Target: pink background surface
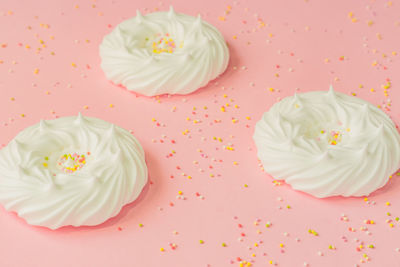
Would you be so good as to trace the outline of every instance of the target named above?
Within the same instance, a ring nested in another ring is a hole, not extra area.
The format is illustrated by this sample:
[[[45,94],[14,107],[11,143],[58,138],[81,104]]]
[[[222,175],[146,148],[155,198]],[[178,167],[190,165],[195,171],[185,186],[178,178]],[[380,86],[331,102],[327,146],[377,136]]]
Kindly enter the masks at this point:
[[[0,4],[0,144],[7,144],[18,132],[40,120],[82,113],[112,122],[133,131],[145,149],[151,182],[136,202],[124,208],[120,215],[97,227],[65,228],[56,231],[30,226],[13,214],[0,207],[0,266],[169,266],[173,267],[222,266],[239,266],[241,260],[251,261],[253,266],[304,266],[305,262],[313,266],[400,266],[400,223],[394,219],[400,215],[400,181],[396,174],[386,186],[366,199],[338,197],[320,200],[293,190],[287,185],[275,186],[271,177],[261,171],[252,139],[255,123],[267,109],[278,100],[297,91],[326,90],[330,83],[339,91],[358,96],[382,107],[396,123],[400,123],[400,1],[372,1],[285,0],[277,1],[195,1],[179,0],[170,2],[121,0],[27,1],[2,0]],[[231,62],[224,75],[191,95],[153,98],[137,96],[107,82],[99,65],[98,47],[103,36],[124,19],[134,16],[138,8],[145,13],[157,10],[167,10],[171,3],[176,11],[194,15],[201,13],[204,19],[219,28],[230,46]],[[392,82],[386,97],[384,87],[388,79]],[[318,232],[318,237],[308,233],[309,228]],[[234,146],[234,151],[226,150],[225,146]],[[179,190],[185,199],[177,199]],[[367,224],[364,220],[373,220],[375,224]],[[271,227],[264,227],[269,220]],[[341,219],[344,213],[348,221]]]

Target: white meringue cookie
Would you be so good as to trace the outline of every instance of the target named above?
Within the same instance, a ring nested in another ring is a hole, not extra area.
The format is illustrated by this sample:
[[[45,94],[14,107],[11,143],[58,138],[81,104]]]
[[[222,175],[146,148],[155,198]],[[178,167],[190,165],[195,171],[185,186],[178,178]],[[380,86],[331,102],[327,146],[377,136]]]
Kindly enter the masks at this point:
[[[229,51],[223,37],[217,29],[208,23],[198,18],[176,12],[171,8],[170,12],[155,12],[144,16],[137,12],[137,16],[122,22],[109,34],[105,37],[100,46],[101,66],[107,78],[116,84],[121,84],[129,90],[148,96],[164,94],[188,94],[204,86],[224,72],[227,67],[229,59]]]
[[[48,121],[43,121],[22,131],[4,148],[0,152],[0,202],[8,211],[14,211],[30,224],[42,226],[53,229],[69,225],[77,226],[86,225],[97,225],[118,214],[123,206],[135,200],[139,195],[147,181],[147,168],[145,162],[143,149],[137,140],[126,130],[105,121],[95,118],[79,117],[65,117]]]
[[[391,175],[400,167],[400,136],[394,124],[384,112],[371,104],[361,99],[336,92],[332,89],[328,92],[315,91],[288,97],[277,103],[268,111],[255,126],[254,140],[258,149],[258,156],[261,161],[266,172],[270,174],[276,179],[283,180],[294,188],[320,198],[339,195],[346,196],[365,196],[385,185]]]

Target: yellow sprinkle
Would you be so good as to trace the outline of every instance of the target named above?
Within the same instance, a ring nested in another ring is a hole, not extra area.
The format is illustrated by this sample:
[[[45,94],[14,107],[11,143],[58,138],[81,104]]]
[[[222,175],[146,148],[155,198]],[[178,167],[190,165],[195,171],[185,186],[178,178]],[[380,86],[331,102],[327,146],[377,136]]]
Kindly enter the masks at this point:
[[[164,248],[160,248],[160,251],[163,252],[166,250]]]
[[[283,245],[282,243],[278,245],[282,248],[284,247],[284,244]]]
[[[313,236],[318,236],[318,234],[315,230],[309,229],[308,231],[309,233],[315,235]]]
[[[370,89],[371,92],[375,92],[375,89],[373,88]]]
[[[199,240],[200,245],[201,244],[204,244],[204,241],[203,240]]]
[[[44,161],[43,166],[47,168],[48,166],[49,165],[45,162]]]
[[[387,205],[385,206],[390,206],[392,204],[389,202],[384,203]]]
[[[354,12],[349,12],[348,15],[349,18],[352,18],[354,14],[352,13]]]
[[[227,246],[226,243],[222,243],[222,246],[225,247]]]
[[[353,18],[350,20],[354,23],[358,21],[358,19],[354,18]]]
[[[72,68],[73,67],[74,67],[78,66],[74,63],[71,63]]]
[[[179,191],[178,194],[181,195],[184,193],[181,191]]]
[[[247,184],[243,184],[245,185],[243,186],[247,188],[249,186]]]
[[[251,120],[251,117],[247,116],[246,117],[247,120]]]
[[[113,104],[109,104],[109,107],[112,108],[115,106]]]
[[[38,74],[39,73],[39,69],[37,68],[34,69],[34,74]]]
[[[23,118],[25,117],[25,114],[23,114],[19,115]]]

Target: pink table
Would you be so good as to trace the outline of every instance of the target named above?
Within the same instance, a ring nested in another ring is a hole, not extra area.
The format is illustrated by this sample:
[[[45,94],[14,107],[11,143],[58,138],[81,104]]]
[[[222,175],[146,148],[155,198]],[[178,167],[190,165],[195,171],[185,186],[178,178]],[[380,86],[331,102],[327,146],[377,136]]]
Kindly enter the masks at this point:
[[[178,0],[169,2],[128,0],[22,1],[2,0],[0,4],[0,144],[7,144],[20,130],[40,120],[79,114],[98,117],[132,130],[145,148],[151,182],[138,201],[124,208],[120,215],[97,227],[65,228],[55,231],[29,226],[15,215],[0,209],[0,266],[95,266],[206,267],[240,266],[240,261],[252,262],[252,266],[353,266],[400,266],[400,224],[395,218],[400,215],[400,178],[395,175],[387,185],[366,199],[337,197],[322,200],[294,191],[287,185],[280,185],[260,169],[252,139],[255,123],[268,108],[278,100],[293,93],[327,89],[332,82],[336,90],[360,97],[382,107],[396,123],[400,123],[400,1],[265,0],[261,1],[190,1]],[[230,46],[231,62],[225,74],[202,89],[188,96],[150,98],[134,95],[113,85],[106,80],[99,66],[98,46],[103,36],[121,21],[134,15],[138,8],[145,13],[157,10],[167,10],[171,3],[177,11],[193,15],[202,14],[203,18],[220,29]],[[390,80],[390,88],[384,89]]]

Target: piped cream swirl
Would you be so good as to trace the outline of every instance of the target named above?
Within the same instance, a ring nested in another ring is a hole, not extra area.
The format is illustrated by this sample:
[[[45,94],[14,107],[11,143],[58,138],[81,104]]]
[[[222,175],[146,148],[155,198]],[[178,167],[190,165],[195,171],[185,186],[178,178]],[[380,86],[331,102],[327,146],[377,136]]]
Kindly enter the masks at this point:
[[[338,195],[347,196],[365,196],[386,184],[390,176],[400,167],[400,136],[394,124],[384,112],[364,100],[337,92],[332,87],[328,92],[319,91],[300,94],[286,98],[274,105],[262,118],[256,125],[254,138],[258,151],[258,156],[261,161],[266,172],[270,174],[276,179],[283,180],[295,189],[308,193],[317,197],[326,197]]]
[[[102,61],[101,66],[107,78],[116,84],[121,84],[128,89],[147,96],[151,96],[163,94],[188,94],[204,86],[224,72],[227,67],[229,59],[229,51],[223,37],[217,29],[200,18],[174,12],[172,6],[169,12],[155,12],[144,16],[138,11],[137,16],[122,22],[109,34],[105,36],[100,48],[100,54]]]
[[[43,121],[22,131],[4,148],[0,152],[0,202],[7,210],[14,211],[30,224],[43,226],[53,229],[69,225],[77,226],[86,225],[97,225],[118,214],[123,206],[135,200],[139,195],[147,181],[147,168],[145,162],[143,149],[137,140],[126,130],[102,120],[79,115],[78,117],[65,117],[48,121]]]

